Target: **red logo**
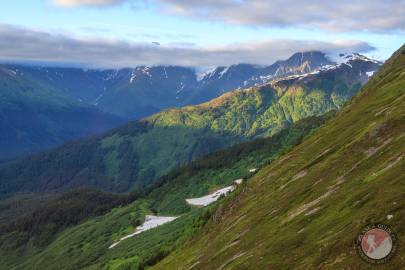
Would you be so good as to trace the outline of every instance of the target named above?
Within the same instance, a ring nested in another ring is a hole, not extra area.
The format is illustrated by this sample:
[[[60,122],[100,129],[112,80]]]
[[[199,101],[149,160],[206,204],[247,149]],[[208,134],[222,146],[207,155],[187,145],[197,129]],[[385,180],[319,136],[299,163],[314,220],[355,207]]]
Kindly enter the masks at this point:
[[[357,237],[357,249],[361,257],[366,261],[373,264],[381,264],[386,262],[391,258],[394,253],[396,249],[395,243],[396,241],[396,237],[392,230],[385,225],[381,224],[367,226],[367,227],[362,230],[361,234]]]

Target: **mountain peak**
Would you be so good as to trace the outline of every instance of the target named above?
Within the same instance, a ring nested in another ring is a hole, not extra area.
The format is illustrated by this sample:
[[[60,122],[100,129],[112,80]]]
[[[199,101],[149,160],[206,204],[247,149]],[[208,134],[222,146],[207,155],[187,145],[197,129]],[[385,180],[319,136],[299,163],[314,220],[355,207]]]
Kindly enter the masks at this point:
[[[289,65],[300,66],[304,64],[305,62],[309,62],[314,66],[318,66],[330,64],[330,60],[326,57],[325,53],[318,51],[308,51],[304,52],[299,52],[294,54],[286,60],[284,61],[278,61],[277,63],[285,65]]]
[[[381,62],[367,57],[359,53],[355,52],[351,53],[340,53],[337,55],[332,55],[330,56],[332,60],[338,64],[347,63],[351,63],[349,62],[356,61],[371,62],[377,64],[382,64]]]

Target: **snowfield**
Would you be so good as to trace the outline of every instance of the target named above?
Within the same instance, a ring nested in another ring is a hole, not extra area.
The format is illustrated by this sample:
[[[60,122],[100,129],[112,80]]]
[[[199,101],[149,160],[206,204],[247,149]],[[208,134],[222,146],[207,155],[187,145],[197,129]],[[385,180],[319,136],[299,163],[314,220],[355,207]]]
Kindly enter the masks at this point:
[[[230,186],[223,188],[203,197],[186,199],[186,202],[191,205],[200,206],[206,206],[216,201],[220,198],[221,195],[226,195],[231,192],[235,189],[235,186],[231,185],[233,186]]]
[[[370,72],[366,72],[366,73],[368,77],[372,77],[375,72],[376,71],[368,71]]]
[[[234,181],[235,185],[232,185],[218,190],[208,195],[202,197],[186,199],[186,202],[191,205],[198,206],[206,206],[218,200],[221,196],[222,195],[226,196],[226,195],[235,190],[236,186],[237,185],[241,184],[243,181],[243,179],[238,179]]]
[[[123,237],[117,242],[116,242],[109,246],[110,249],[114,247],[124,240],[132,237],[143,232],[162,225],[166,223],[170,222],[174,220],[179,217],[170,217],[160,216],[146,215],[145,220],[145,221],[142,225],[137,227],[135,232],[131,234],[127,235]]]
[[[242,183],[244,179],[242,178],[238,179],[237,179],[233,182],[238,185],[242,184]]]

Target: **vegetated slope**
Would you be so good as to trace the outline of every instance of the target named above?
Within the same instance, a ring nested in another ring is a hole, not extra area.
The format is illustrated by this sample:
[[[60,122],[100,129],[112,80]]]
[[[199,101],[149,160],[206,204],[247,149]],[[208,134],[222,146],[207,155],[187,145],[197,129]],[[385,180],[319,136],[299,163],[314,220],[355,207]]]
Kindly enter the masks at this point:
[[[79,186],[97,187],[105,190],[122,192],[130,190],[143,188],[179,164],[185,163],[212,152],[239,142],[253,138],[271,135],[306,117],[323,114],[341,107],[344,102],[354,94],[368,78],[365,70],[378,67],[378,63],[370,62],[364,63],[355,59],[347,64],[299,77],[293,77],[271,82],[263,86],[233,91],[209,102],[199,105],[167,110],[140,121],[130,123],[103,136],[98,138],[70,143],[55,150],[31,157],[0,169],[0,195],[20,191],[60,191]]]
[[[53,147],[69,140],[91,135],[102,132],[117,126],[123,122],[122,120],[117,117],[102,112],[94,107],[90,107],[71,100],[62,96],[53,88],[36,80],[32,80],[18,74],[14,70],[1,66],[0,68],[0,163],[19,157],[42,150]]]
[[[0,200],[0,228],[5,224],[10,222],[10,221],[30,213],[43,206],[52,199],[58,196],[58,194],[18,194],[13,196]]]
[[[186,204],[185,199],[195,196],[202,196],[213,190],[232,184],[234,180],[243,177],[247,179],[253,175],[247,171],[267,164],[278,156],[300,142],[305,136],[325,122],[333,113],[324,116],[307,118],[271,137],[240,144],[207,156],[175,170],[161,178],[156,185],[143,195],[118,196],[88,190],[74,191],[49,200],[29,213],[14,217],[12,221],[3,220],[0,224],[0,269],[25,269],[30,268],[57,269],[127,269],[142,269],[146,266],[155,264],[186,239],[197,231],[210,217],[212,208],[196,209]],[[130,233],[143,221],[145,214],[152,213],[161,215],[181,216],[171,223],[124,241],[112,249],[107,249],[113,242]],[[94,217],[114,206],[125,203],[135,198],[139,198],[129,205],[117,208],[102,216]]]
[[[40,247],[49,243],[56,233],[67,227],[77,224],[90,217],[104,214],[113,208],[128,204],[136,198],[130,195],[119,195],[88,189],[79,189],[62,194],[59,196],[49,196],[44,203],[40,203],[32,210],[14,217],[9,220],[3,220],[0,224],[0,230],[1,234],[15,232],[14,235],[20,237],[19,241],[27,243],[30,242],[36,246]]]
[[[385,223],[399,236],[398,248],[404,245],[404,231],[405,161],[405,45],[392,57],[353,100],[333,119],[319,129],[315,133],[294,149],[258,172],[247,184],[239,194],[219,207],[215,214],[215,222],[210,221],[198,235],[153,269],[311,269],[315,268],[328,269],[365,269],[369,267],[356,253],[354,242],[362,228],[371,223]],[[405,264],[405,254],[399,251],[386,265],[380,267],[387,269],[402,269]]]
[[[232,184],[235,179],[246,179],[252,176],[250,169],[259,168],[271,163],[274,159],[294,146],[300,143],[302,139],[334,115],[336,111],[332,111],[324,115],[315,117],[309,117],[299,121],[291,126],[267,138],[260,138],[248,142],[237,144],[229,148],[210,154],[205,157],[186,165],[175,169],[161,178],[159,180],[151,190],[149,197],[153,198],[151,206],[156,212],[174,215],[181,214],[190,208],[184,199],[192,197],[200,197],[222,186]]]

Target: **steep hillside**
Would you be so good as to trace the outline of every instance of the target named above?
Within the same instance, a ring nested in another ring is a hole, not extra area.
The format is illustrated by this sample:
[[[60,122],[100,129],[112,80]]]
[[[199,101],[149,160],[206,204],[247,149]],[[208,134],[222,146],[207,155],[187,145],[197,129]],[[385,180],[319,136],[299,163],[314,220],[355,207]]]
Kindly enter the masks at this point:
[[[0,66],[0,163],[15,158],[59,145],[66,141],[103,132],[116,126],[123,122],[119,118],[102,112],[95,108],[84,105],[64,97],[57,92],[57,90],[37,80],[32,80],[18,74],[15,70]]]
[[[360,89],[361,85],[366,79],[363,75],[370,67],[361,65],[356,71],[364,69],[364,73],[350,71],[347,64],[339,66],[297,78],[288,79],[288,86],[284,87],[284,81],[227,93],[218,98],[203,104],[164,111],[141,121],[131,123],[100,137],[71,143],[52,151],[28,158],[22,161],[0,169],[0,195],[20,191],[42,191],[65,190],[72,187],[83,186],[97,187],[105,190],[122,192],[142,188],[180,164],[185,163],[214,151],[248,139],[271,135],[299,120],[310,116],[321,115],[331,110],[339,109],[344,102]],[[352,62],[352,68],[358,67]]]
[[[129,266],[133,269],[142,269],[146,266],[155,264],[202,226],[210,216],[211,207],[204,209],[197,209],[188,205],[184,199],[196,196],[202,196],[213,190],[232,184],[234,180],[242,177],[246,179],[252,176],[248,169],[261,167],[271,162],[281,154],[300,142],[309,133],[324,123],[331,115],[305,119],[270,138],[260,139],[236,145],[230,148],[212,154],[183,167],[179,167],[163,177],[143,195],[120,196],[87,190],[74,191],[56,197],[48,198],[38,197],[42,201],[36,203],[24,212],[20,208],[28,208],[24,202],[20,207],[14,203],[12,209],[19,214],[11,213],[8,209],[2,214],[2,205],[11,205],[11,198],[0,204],[0,227],[0,269],[22,269],[39,267],[43,269],[79,269],[83,268],[94,269],[124,269]],[[118,239],[134,231],[136,226],[142,223],[146,214],[180,216],[176,221],[124,241],[112,249],[107,248]],[[106,214],[101,215],[110,208],[119,205],[123,205]],[[30,199],[26,198],[33,204],[33,194]]]
[[[236,195],[217,208],[213,219],[209,221],[202,231],[182,247],[156,266],[154,269],[328,269],[366,269],[370,267],[356,253],[354,242],[363,227],[372,223],[382,223],[388,225],[399,236],[398,247],[404,246],[405,182],[404,159],[405,147],[405,47],[404,45],[369,82],[357,96],[333,119],[323,126],[298,146],[258,172]],[[398,250],[393,259],[380,267],[384,269],[402,269],[405,264],[405,254]]]

